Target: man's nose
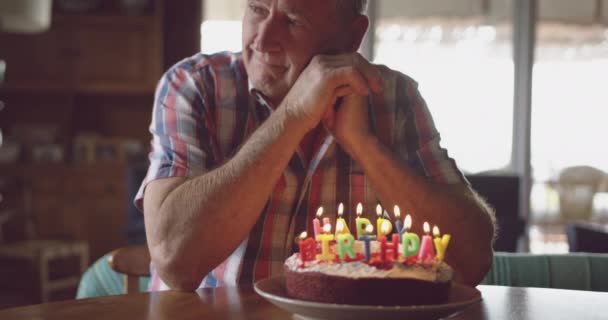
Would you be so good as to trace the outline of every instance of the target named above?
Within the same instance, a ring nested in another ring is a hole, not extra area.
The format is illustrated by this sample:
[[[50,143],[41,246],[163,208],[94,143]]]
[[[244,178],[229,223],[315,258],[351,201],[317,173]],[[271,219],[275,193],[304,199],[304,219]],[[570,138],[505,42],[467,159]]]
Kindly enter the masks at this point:
[[[259,25],[258,32],[254,45],[254,49],[258,51],[265,52],[271,52],[280,50],[280,44],[281,34],[283,31],[280,25],[280,22],[278,18],[270,15]]]

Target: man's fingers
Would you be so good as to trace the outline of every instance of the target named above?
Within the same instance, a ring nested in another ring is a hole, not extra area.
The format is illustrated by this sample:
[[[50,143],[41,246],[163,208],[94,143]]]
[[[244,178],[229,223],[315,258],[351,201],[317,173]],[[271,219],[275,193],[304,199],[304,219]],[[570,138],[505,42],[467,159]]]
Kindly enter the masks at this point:
[[[376,67],[370,63],[358,53],[352,54],[354,67],[355,66],[366,80],[369,87],[376,93],[381,93],[383,89],[383,80],[379,71],[377,67]]]

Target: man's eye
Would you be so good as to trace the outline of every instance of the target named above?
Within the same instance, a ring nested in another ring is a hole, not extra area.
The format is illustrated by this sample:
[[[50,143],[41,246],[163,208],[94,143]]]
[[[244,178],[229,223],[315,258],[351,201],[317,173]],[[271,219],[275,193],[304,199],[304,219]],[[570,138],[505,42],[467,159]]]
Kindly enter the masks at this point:
[[[259,15],[264,15],[266,13],[266,9],[265,9],[262,7],[252,4],[250,4],[249,7],[252,12]]]
[[[296,26],[300,26],[302,25],[300,21],[296,19],[288,18],[288,21],[289,25]]]

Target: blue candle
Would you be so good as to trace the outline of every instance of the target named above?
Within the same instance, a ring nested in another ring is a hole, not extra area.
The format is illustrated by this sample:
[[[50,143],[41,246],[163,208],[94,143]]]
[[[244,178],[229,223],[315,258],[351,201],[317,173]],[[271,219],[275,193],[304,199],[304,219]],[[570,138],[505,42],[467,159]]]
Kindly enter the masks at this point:
[[[401,242],[402,230],[402,226],[400,218],[400,210],[398,206],[396,204],[394,207],[395,222],[397,234],[399,235],[399,242]]]
[[[367,233],[366,235],[360,235],[359,240],[364,242],[365,254],[365,258],[366,262],[369,262],[371,258],[371,252],[370,243],[371,241],[376,239],[376,237],[374,236],[368,235],[373,232],[373,226],[369,223],[366,229]]]

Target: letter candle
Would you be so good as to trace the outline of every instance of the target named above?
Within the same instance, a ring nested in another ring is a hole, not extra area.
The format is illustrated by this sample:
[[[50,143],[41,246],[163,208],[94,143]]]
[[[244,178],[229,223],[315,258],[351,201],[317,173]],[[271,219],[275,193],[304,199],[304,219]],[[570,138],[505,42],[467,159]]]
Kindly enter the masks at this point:
[[[392,229],[392,226],[387,219],[382,218],[382,212],[383,212],[382,208],[380,204],[379,203],[376,207],[377,221],[377,227],[376,225],[377,233],[377,237],[379,240],[382,235],[386,235],[390,233]],[[382,224],[387,223],[388,227],[384,228]]]
[[[370,244],[371,240],[375,240],[377,238],[374,236],[369,235],[373,233],[373,225],[371,224],[367,224],[365,231],[367,234],[360,236],[359,239],[360,241],[364,241],[365,249],[365,258],[366,262],[369,262],[371,257],[371,251]]]
[[[354,247],[355,241],[354,237],[349,233],[347,234],[341,234],[337,235],[337,239],[339,254],[339,256],[341,260],[345,260],[347,254],[351,259],[355,259],[356,255],[354,251]]]
[[[309,261],[313,261],[315,258],[315,252],[316,242],[314,239],[307,237],[308,235],[306,231],[305,231],[300,234],[298,243],[300,251],[300,259],[302,263],[301,266],[304,266],[305,262]]]
[[[423,227],[425,234],[422,238],[420,249],[420,250],[418,254],[418,259],[421,261],[427,261],[435,258],[435,255],[433,247],[433,241],[430,235],[429,236],[430,229],[430,225],[426,222],[425,221]]]
[[[385,220],[382,225],[383,230],[382,234],[379,239],[381,247],[381,259],[382,263],[388,263],[387,255],[386,253],[388,249],[391,249],[393,254],[393,261],[397,261],[398,255],[399,235],[395,233],[392,236],[392,243],[387,243],[386,235],[391,231],[387,231],[390,226],[390,222]]]
[[[433,234],[435,237],[433,241],[435,245],[436,253],[436,258],[439,262],[443,261],[445,257],[445,253],[449,243],[451,237],[449,234],[445,234],[440,239],[440,232],[438,227],[434,226],[433,230]]]
[[[336,230],[335,235],[336,233],[336,238],[337,240],[339,234],[350,234],[350,231],[346,222],[343,217],[344,207],[344,206],[341,202],[338,207],[338,217],[336,223]]]
[[[356,212],[357,216],[356,221],[357,236],[358,240],[361,236],[365,235],[365,229],[367,225],[371,225],[371,222],[366,218],[361,218],[363,207],[361,203],[359,203],[356,208]],[[372,228],[373,230],[373,225]]]
[[[320,234],[321,230],[320,222],[319,218],[322,216],[323,212],[323,207],[320,207],[317,209],[316,216],[313,220],[313,225],[314,237],[318,242],[318,235]]]
[[[412,217],[408,214],[405,219],[405,225],[403,229],[404,231],[401,239],[402,247],[402,256],[406,259],[417,254],[419,250],[420,246],[420,239],[418,235],[414,233],[406,232],[411,228],[412,222]]]
[[[327,261],[333,261],[336,255],[330,252],[329,243],[330,241],[334,240],[334,235],[330,233],[331,231],[331,224],[325,224],[323,228],[323,234],[318,234],[318,241],[321,241],[321,254],[316,255],[316,260]]]
[[[399,236],[399,240],[401,243],[402,239],[402,226],[400,218],[400,210],[398,206],[396,205],[394,206],[395,224],[397,233]]]

